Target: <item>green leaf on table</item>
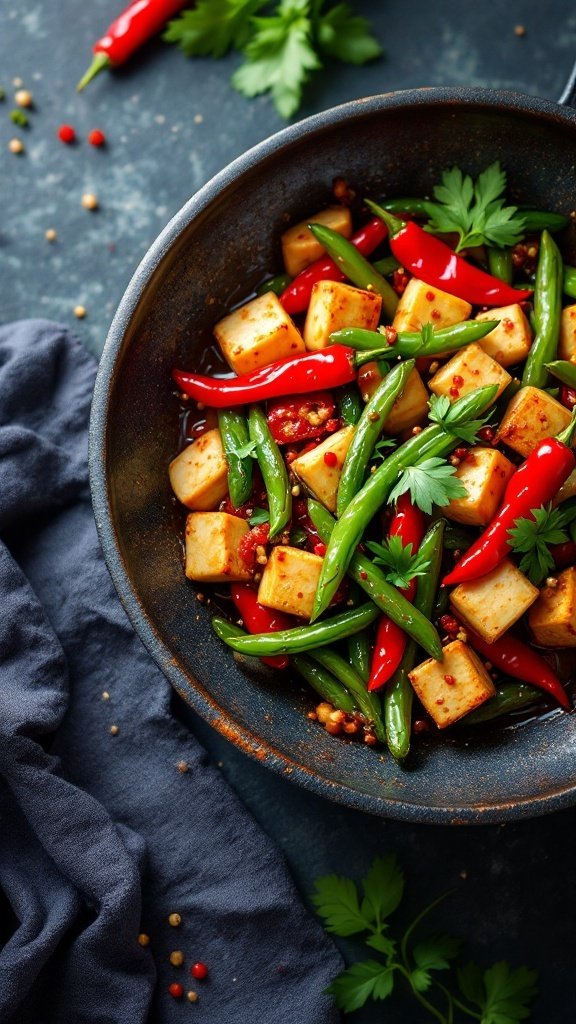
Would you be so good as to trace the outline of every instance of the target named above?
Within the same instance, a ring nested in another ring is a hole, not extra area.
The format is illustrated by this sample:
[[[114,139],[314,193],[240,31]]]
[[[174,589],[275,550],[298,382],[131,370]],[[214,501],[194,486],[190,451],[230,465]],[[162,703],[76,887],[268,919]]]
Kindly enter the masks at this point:
[[[394,956],[397,944],[396,942],[380,932],[378,932],[368,937],[364,940],[365,944],[376,951],[381,953],[390,959]]]
[[[163,36],[165,41],[178,44],[187,56],[211,56],[218,59],[223,56],[232,48],[240,49],[247,43],[250,33],[250,23],[252,16],[265,6],[266,0],[198,0],[194,9],[185,11],[177,18],[170,21]]]
[[[457,166],[442,172],[441,184],[434,187],[433,192],[436,201],[427,203],[429,218],[428,229],[440,233],[455,233],[459,235],[456,251],[485,244],[503,248],[516,244],[523,235],[525,220],[516,206],[505,206],[506,175],[497,161],[481,172],[475,183],[470,175],[465,175]]]
[[[537,993],[536,982],[538,973],[523,967],[514,970],[504,960],[495,964],[484,972],[473,963],[458,971],[458,979],[461,992],[468,1001],[481,1010],[481,1024],[517,1024],[530,1016],[530,1005]]]
[[[354,14],[348,4],[340,3],[332,7],[324,14],[320,13],[316,29],[319,48],[329,55],[343,62],[361,65],[377,58],[382,55],[382,49],[378,41],[371,33],[368,21],[364,18]]]
[[[388,537],[383,543],[367,541],[366,546],[374,556],[374,563],[385,567],[384,575],[388,582],[401,589],[406,589],[413,578],[425,575],[431,563],[418,553],[412,554],[413,544],[404,545],[401,537],[397,536]]]
[[[436,935],[423,940],[414,946],[412,953],[416,966],[411,975],[412,981],[418,991],[426,991],[432,983],[431,971],[450,969],[450,961],[458,956],[461,944],[457,939],[444,935]]]
[[[334,875],[317,878],[315,882],[316,891],[311,894],[311,900],[319,916],[324,919],[326,930],[342,937],[346,937],[363,931],[370,930],[371,923],[361,911],[357,887],[353,881],[347,878]]]
[[[398,481],[389,496],[388,502],[393,503],[404,493],[409,492],[412,503],[418,507],[427,514],[431,514],[433,505],[446,506],[452,499],[466,496],[467,491],[463,483],[454,476],[456,468],[440,457],[432,457],[415,466],[406,468],[400,475]]]
[[[394,981],[392,968],[372,960],[355,963],[344,971],[332,982],[326,992],[334,996],[338,1008],[345,1012],[350,1013],[362,1007],[369,998],[377,1000],[384,1000],[392,993]]]
[[[378,925],[393,913],[397,908],[402,900],[404,887],[404,877],[395,856],[391,855],[385,858],[375,858],[368,872],[361,882],[364,896],[362,903],[362,911],[364,915]],[[401,538],[391,538],[397,540]]]

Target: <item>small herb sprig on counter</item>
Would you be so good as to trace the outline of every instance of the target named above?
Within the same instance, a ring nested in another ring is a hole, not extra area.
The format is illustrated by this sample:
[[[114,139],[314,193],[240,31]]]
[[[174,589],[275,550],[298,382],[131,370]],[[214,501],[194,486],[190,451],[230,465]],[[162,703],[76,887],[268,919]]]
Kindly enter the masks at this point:
[[[328,932],[344,938],[363,935],[363,943],[382,958],[359,961],[346,968],[331,984],[327,991],[334,996],[338,1008],[349,1014],[361,1007],[370,999],[384,1000],[392,996],[396,983],[402,981],[425,1011],[440,1024],[451,1024],[467,1018],[486,1024],[515,1024],[530,1017],[530,1005],[536,994],[536,972],[523,967],[515,969],[502,960],[485,970],[473,963],[457,966],[461,943],[457,938],[439,934],[416,940],[415,935],[422,921],[446,896],[441,896],[426,907],[400,936],[390,934],[388,920],[401,904],[404,892],[404,877],[395,857],[376,858],[361,884],[361,894],[354,880],[334,875],[317,878],[311,899]],[[442,971],[445,984],[436,976]]]
[[[199,0],[194,9],[185,11],[169,23],[163,39],[180,46],[188,57],[209,56],[220,58],[232,49],[244,53],[245,61],[232,76],[231,84],[247,98],[269,92],[279,115],[289,119],[300,107],[304,87],[312,72],[321,69],[323,58],[332,58],[347,63],[361,65],[380,56],[382,51],[365,18],[355,15],[347,3],[326,4],[325,0],[283,0],[275,6],[266,0]]]
[[[522,238],[525,222],[517,207],[505,205],[506,175],[497,161],[482,172],[474,182],[470,175],[464,175],[458,167],[443,171],[441,184],[434,187],[433,192],[436,202],[430,201],[425,204],[430,219],[428,227],[435,232],[459,234],[456,251],[485,244],[501,247],[512,246]]]

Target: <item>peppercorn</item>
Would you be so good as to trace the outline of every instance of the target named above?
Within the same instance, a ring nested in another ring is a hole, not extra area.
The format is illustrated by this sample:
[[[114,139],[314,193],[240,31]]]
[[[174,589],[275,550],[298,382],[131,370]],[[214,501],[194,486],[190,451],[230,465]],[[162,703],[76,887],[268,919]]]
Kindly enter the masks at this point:
[[[74,308],[74,314],[78,319],[82,319],[86,317],[87,311],[85,307],[81,305],[76,305]]]
[[[180,913],[172,912],[168,917],[168,923],[173,927],[178,927],[181,923],[182,919]]]
[[[91,193],[86,193],[82,195],[81,202],[82,206],[86,209],[92,211],[98,209],[98,200],[95,194]]]
[[[104,146],[106,142],[106,138],[104,134],[101,130],[97,129],[93,129],[88,136],[88,142],[92,145],[98,147]]]
[[[182,760],[178,762],[177,767],[179,772],[182,773],[186,773],[188,770],[188,766],[186,762]]]
[[[103,701],[107,701],[110,699],[110,695],[108,691],[103,691],[101,697],[101,698]]]
[[[202,962],[195,962],[190,969],[190,973],[195,979],[199,980],[203,980],[207,977],[208,973],[208,969],[206,965]]]
[[[51,243],[57,241],[57,233],[54,229],[50,228],[45,230],[45,239]]]
[[[150,938],[148,934],[144,933],[140,933],[137,938],[138,943],[143,947],[147,947],[150,942]]]
[[[169,958],[171,965],[177,967],[181,966],[184,962],[184,953],[180,950],[176,950],[169,953]]]
[[[196,992],[192,990],[191,990],[187,992],[187,997],[188,1001],[192,1003],[196,1003],[198,1000],[198,996]]]
[[[118,725],[114,724],[110,726],[110,730],[109,730],[111,735],[115,736],[119,733],[119,729]]]
[[[19,138],[15,138],[10,140],[8,146],[10,152],[16,155],[22,154],[25,148],[23,143]]]
[[[66,144],[73,144],[76,140],[76,134],[75,129],[71,126],[66,124],[62,124],[58,129],[58,137],[60,141]]]
[[[183,986],[179,983],[173,983],[168,986],[168,991],[173,998],[178,999],[182,998],[184,993]]]
[[[32,95],[30,91],[26,89],[20,89],[16,91],[14,98],[15,101],[18,106],[28,108],[32,107],[33,103],[33,99]]]

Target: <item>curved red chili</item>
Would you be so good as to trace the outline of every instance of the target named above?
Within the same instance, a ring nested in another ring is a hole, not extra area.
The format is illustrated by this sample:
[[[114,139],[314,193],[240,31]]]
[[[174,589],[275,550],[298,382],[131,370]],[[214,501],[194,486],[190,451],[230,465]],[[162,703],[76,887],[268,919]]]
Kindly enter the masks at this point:
[[[292,628],[294,621],[290,616],[265,607],[258,602],[256,591],[248,584],[236,582],[231,584],[231,597],[242,618],[245,627],[249,633],[270,633]],[[260,658],[262,662],[277,669],[284,669],[288,667],[289,659],[285,654]]]
[[[474,305],[496,306],[515,304],[531,297],[533,290],[517,290],[501,280],[470,264],[442,241],[429,233],[413,221],[405,222],[393,216],[372,202],[368,202],[370,209],[382,218],[388,229],[391,251],[402,266],[428,285],[437,287]]]

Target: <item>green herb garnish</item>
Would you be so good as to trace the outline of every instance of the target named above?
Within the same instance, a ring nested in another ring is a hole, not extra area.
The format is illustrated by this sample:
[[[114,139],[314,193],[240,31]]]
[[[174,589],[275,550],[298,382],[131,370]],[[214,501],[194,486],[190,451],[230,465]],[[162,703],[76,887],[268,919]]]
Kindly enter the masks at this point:
[[[427,514],[431,514],[433,505],[446,506],[452,499],[467,496],[467,491],[464,485],[460,480],[455,478],[456,468],[440,457],[432,457],[416,465],[403,470],[395,486],[389,495],[388,502],[393,504],[404,492],[410,492],[411,502]]]
[[[411,543],[404,545],[400,536],[392,536],[381,544],[373,541],[367,541],[366,546],[375,557],[374,562],[385,567],[385,577],[388,582],[401,589],[406,589],[413,578],[425,575],[431,562],[417,553],[413,554],[413,547]]]
[[[502,248],[516,244],[523,235],[525,221],[517,207],[505,205],[506,175],[497,161],[480,174],[476,181],[456,167],[442,172],[442,184],[434,187],[433,192],[436,201],[426,202],[426,208],[430,219],[427,227],[434,232],[459,234],[456,251],[485,244]]]
[[[555,569],[555,563],[548,545],[562,544],[570,540],[576,541],[576,509],[553,508],[551,504],[530,510],[530,516],[516,519],[514,527],[507,532],[512,550],[523,555],[518,566],[535,585],[540,585],[547,575]],[[565,530],[570,524],[570,531]]]

